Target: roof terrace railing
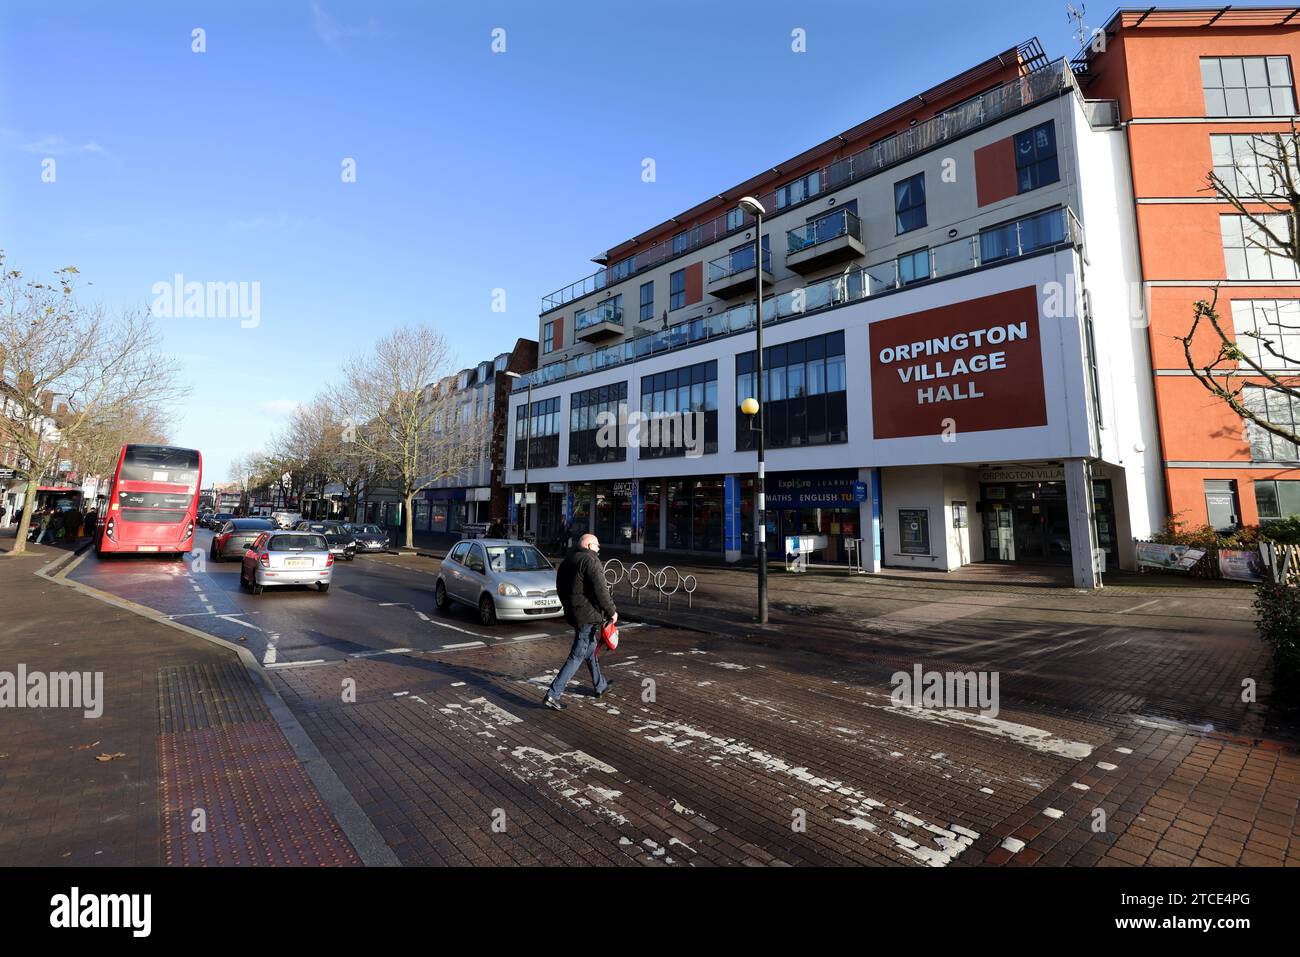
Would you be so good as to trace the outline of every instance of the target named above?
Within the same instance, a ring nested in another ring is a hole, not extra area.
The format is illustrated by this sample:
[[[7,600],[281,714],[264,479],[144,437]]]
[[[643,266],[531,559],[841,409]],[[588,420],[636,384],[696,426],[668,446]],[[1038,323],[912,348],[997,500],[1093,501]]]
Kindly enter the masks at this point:
[[[1024,107],[1049,98],[1075,85],[1067,59],[1060,58],[1039,69],[1028,73],[810,174],[805,198],[841,188],[953,138],[993,122]],[[664,262],[677,255],[712,243],[727,235],[753,226],[751,216],[731,210],[600,270],[542,298],[542,312],[548,312]],[[788,204],[781,187],[758,196],[765,209],[777,212]]]
[[[765,325],[862,300],[910,285],[939,280],[975,269],[996,265],[1047,249],[1069,246],[1083,248],[1083,228],[1070,208],[1060,207],[1031,215],[929,248],[919,262],[914,252],[865,267],[855,267],[833,277],[763,300],[763,320]],[[659,331],[646,332],[604,348],[541,367],[513,381],[514,392],[572,378],[753,328],[756,313],[752,302],[716,314],[699,316]]]

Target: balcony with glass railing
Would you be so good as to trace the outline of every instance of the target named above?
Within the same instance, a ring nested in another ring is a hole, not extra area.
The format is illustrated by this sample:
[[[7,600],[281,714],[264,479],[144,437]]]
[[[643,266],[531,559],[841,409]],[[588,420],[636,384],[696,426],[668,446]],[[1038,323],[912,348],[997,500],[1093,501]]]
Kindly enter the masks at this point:
[[[1038,253],[1065,248],[1084,248],[1083,229],[1071,209],[1062,207],[1017,219],[937,246],[850,271],[763,300],[763,325],[784,321],[857,302],[909,286],[940,281],[975,270],[992,267]],[[645,333],[568,360],[546,365],[514,381],[514,391],[561,381],[754,328],[756,310],[752,302],[716,314],[699,316],[661,331]]]
[[[597,341],[613,336],[621,336],[623,332],[623,310],[621,305],[611,299],[588,309],[577,312],[575,316],[575,338],[584,341]]]
[[[836,264],[865,256],[861,222],[855,213],[847,209],[840,209],[826,214],[787,232],[787,247],[786,266],[793,271],[805,274]]]
[[[706,292],[716,297],[725,298],[754,288],[756,283],[754,243],[733,251],[727,255],[711,261],[707,265],[707,277]],[[771,270],[771,249],[764,248],[762,254],[762,268],[765,282],[773,282]]]
[[[818,170],[806,178],[811,185],[801,195],[806,199],[842,188],[956,138],[1000,120],[1024,108],[1072,89],[1081,97],[1068,62],[1063,57],[994,88],[966,102]],[[737,215],[734,210],[684,230],[676,237],[659,242],[542,298],[542,313],[561,307],[692,250],[702,248],[753,226],[753,219],[746,214]],[[778,214],[789,204],[789,196],[778,196],[781,187],[757,196],[765,208]]]

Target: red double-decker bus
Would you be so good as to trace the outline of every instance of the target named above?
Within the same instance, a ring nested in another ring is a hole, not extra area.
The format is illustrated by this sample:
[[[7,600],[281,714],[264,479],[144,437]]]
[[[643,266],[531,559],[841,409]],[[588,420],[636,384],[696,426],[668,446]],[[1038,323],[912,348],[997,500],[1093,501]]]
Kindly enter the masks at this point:
[[[192,549],[202,471],[201,455],[197,450],[153,445],[125,445],[122,450],[111,488],[106,512],[101,518],[96,543],[96,553],[166,553],[180,556]]]

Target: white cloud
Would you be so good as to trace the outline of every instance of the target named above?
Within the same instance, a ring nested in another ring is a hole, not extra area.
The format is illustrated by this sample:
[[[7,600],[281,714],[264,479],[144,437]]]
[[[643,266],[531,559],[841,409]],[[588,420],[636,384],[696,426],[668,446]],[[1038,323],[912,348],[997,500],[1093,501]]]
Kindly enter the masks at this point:
[[[343,23],[322,7],[318,0],[313,0],[311,7],[313,28],[318,37],[324,44],[332,49],[339,49],[342,40],[355,37],[377,36],[380,32],[378,25],[373,17],[361,25]]]

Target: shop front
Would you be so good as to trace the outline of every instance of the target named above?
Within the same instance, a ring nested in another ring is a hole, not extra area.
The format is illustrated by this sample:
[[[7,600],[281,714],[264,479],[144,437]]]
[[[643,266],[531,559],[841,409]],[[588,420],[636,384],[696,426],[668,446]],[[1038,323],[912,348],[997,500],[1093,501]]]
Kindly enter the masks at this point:
[[[988,561],[1036,564],[1071,564],[1071,535],[1063,467],[984,470],[980,473],[980,510],[982,514],[986,557]],[[1118,565],[1118,544],[1110,479],[1095,479],[1092,484],[1098,547],[1106,551],[1108,564]]]
[[[848,563],[848,540],[861,538],[860,505],[867,497],[866,485],[858,479],[857,469],[816,471],[789,474],[773,473],[767,479],[767,546],[769,558],[783,558],[786,539],[792,536],[826,537],[827,546],[812,557],[815,562]],[[752,521],[745,517],[742,528],[752,525]]]

